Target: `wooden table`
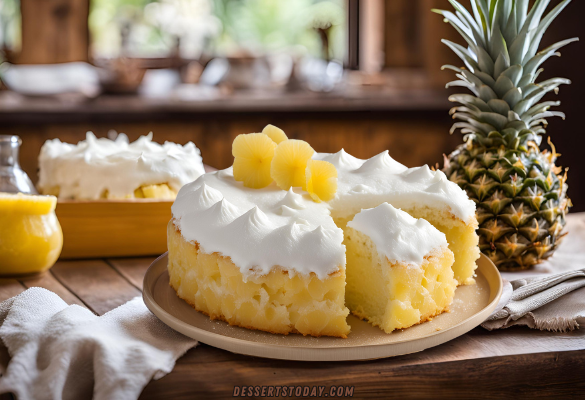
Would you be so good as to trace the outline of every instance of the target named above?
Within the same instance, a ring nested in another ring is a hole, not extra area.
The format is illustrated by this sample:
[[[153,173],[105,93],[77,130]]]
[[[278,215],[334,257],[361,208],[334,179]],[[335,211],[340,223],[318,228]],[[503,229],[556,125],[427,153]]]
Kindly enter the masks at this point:
[[[141,398],[148,399],[159,398],[186,399],[231,397],[234,386],[301,386],[310,385],[327,386],[355,386],[354,397],[464,398],[473,397],[497,398],[503,396],[528,397],[585,396],[585,329],[567,333],[550,333],[515,327],[507,330],[491,332],[478,328],[455,340],[423,352],[394,358],[361,362],[297,362],[270,360],[234,354],[202,344],[188,352],[180,359],[172,372],[158,381],[152,381],[144,390]],[[0,302],[33,286],[41,286],[56,293],[69,303],[82,305],[101,315],[141,294],[143,276],[154,257],[130,258],[60,261],[47,273],[38,277],[20,280],[0,279]]]

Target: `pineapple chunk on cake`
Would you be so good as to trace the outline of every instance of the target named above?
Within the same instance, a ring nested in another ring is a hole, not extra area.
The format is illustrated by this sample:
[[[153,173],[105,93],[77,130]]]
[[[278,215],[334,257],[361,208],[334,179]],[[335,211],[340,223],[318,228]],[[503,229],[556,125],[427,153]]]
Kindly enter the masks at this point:
[[[326,161],[318,160],[310,160],[307,165],[306,170],[306,190],[315,202],[328,201],[334,198],[337,191],[337,180],[338,174],[334,165]]]
[[[178,295],[197,310],[206,314],[212,319],[223,320],[233,325],[280,334],[299,333],[305,335],[346,337],[350,330],[346,320],[349,310],[344,306],[345,288],[345,274],[343,268],[321,281],[314,273],[309,276],[289,273],[280,269],[275,269],[266,274],[244,278],[240,270],[229,257],[224,257],[217,253],[204,253],[198,243],[187,243],[171,219],[168,225],[168,242],[169,254],[168,269],[171,285]]]
[[[147,198],[151,199],[172,200],[176,198],[177,193],[168,186],[168,184],[156,184],[152,185],[144,185],[140,187],[134,191],[134,198]]]
[[[270,174],[271,163],[275,153],[276,143],[266,135],[262,133],[251,133],[249,134],[241,134],[237,136],[232,145],[232,153],[234,157],[233,170],[235,180],[242,181],[245,187],[258,189],[268,186],[273,180]]]
[[[311,146],[305,141],[292,139],[283,141],[277,146],[272,160],[270,174],[280,188],[284,190],[288,190],[292,187],[302,187],[304,190],[306,186],[306,179],[305,174],[308,162],[315,152]]]
[[[279,144],[284,141],[288,139],[288,138],[284,131],[281,129],[273,125],[269,124],[262,131],[262,133],[266,135],[271,139],[277,144]]]
[[[409,214],[383,202],[380,206],[360,212],[346,225],[344,242],[347,249],[347,273],[346,304],[354,315],[366,320],[388,333],[423,322],[447,310],[452,301],[457,284],[452,269],[454,257],[448,246],[445,236],[425,220],[412,218]]]

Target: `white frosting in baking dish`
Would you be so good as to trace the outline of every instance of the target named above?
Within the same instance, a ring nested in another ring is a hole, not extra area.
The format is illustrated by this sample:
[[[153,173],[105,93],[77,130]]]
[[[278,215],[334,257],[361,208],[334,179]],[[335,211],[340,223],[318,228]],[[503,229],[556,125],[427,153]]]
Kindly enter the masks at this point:
[[[434,227],[427,221],[423,219],[417,219],[387,203],[383,203],[377,207],[363,210],[354,216],[352,221],[348,222],[348,226],[368,236],[376,246],[378,253],[386,257],[390,262],[421,265],[424,257],[439,248],[446,248],[448,244],[445,235]]]
[[[430,170],[427,166],[410,169],[392,159],[387,151],[367,160],[360,160],[342,151],[334,154],[317,154],[313,157],[334,163],[338,171],[338,190],[335,198],[328,203],[316,203],[298,187],[284,192],[273,183],[262,189],[245,188],[241,182],[234,181],[232,168],[203,175],[181,189],[172,208],[174,222],[186,240],[199,243],[201,250],[207,253],[217,252],[232,259],[245,277],[251,274],[267,274],[273,267],[304,275],[315,273],[321,280],[345,267],[345,249],[342,230],[336,226],[331,215],[341,218],[353,216],[363,209],[373,208],[387,201],[395,207],[427,206],[437,209],[446,209],[455,217],[466,223],[473,223],[475,216],[475,205],[458,185],[449,181],[442,172]],[[404,256],[410,259],[422,259],[428,252],[425,246],[411,246],[420,257]],[[427,230],[416,223],[411,229]],[[396,224],[406,226],[406,222],[400,220]]]
[[[58,139],[48,140],[43,144],[39,157],[39,188],[43,193],[59,187],[59,199],[99,199],[106,190],[112,198],[132,197],[134,190],[144,185],[161,184],[166,183],[176,192],[185,184],[193,181],[205,172],[199,150],[191,141],[184,146],[167,141],[162,145],[152,141],[152,133],[130,143],[126,134],[121,134],[114,140],[103,138],[96,138],[92,132],[87,132],[85,141],[81,141],[76,145],[62,142]]]

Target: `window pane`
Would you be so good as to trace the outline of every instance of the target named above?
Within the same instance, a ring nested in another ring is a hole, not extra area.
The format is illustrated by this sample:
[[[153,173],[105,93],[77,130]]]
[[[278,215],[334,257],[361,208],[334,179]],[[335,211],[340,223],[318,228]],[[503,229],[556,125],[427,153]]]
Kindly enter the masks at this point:
[[[0,0],[0,52],[4,49],[6,49],[13,52],[19,50],[21,45],[21,25],[20,4],[19,0]]]
[[[120,55],[146,57],[163,57],[177,52],[184,58],[198,58],[204,55],[230,55],[244,52],[253,54],[286,50],[316,56],[324,56],[326,51],[326,58],[343,59],[345,51],[345,31],[346,13],[344,0],[297,0],[291,1],[271,0],[92,0],[89,24],[92,37],[92,55],[99,57],[116,57]]]

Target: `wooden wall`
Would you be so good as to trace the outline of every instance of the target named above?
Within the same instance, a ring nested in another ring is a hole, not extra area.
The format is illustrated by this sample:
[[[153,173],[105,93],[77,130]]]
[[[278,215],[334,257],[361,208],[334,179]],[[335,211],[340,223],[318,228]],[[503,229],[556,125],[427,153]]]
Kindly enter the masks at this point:
[[[89,0],[21,0],[22,28],[22,50],[16,57],[16,62],[23,64],[35,64],[58,63],[77,61],[89,61],[89,33],[88,28]]]
[[[452,9],[448,0],[384,0],[385,20],[383,36],[384,67],[388,69],[418,69],[426,75],[426,85],[435,88],[441,88],[451,80],[451,75],[441,71],[441,65],[452,64],[458,65],[460,61],[441,41],[442,37],[458,43],[462,42],[456,31],[449,25],[444,22],[441,16],[430,11],[434,9]]]

